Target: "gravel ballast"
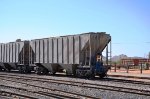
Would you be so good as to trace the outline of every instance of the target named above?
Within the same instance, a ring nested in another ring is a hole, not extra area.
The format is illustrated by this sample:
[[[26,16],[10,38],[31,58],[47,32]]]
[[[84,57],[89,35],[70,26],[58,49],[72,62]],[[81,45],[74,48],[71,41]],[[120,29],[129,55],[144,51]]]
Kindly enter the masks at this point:
[[[44,83],[36,81],[31,81],[33,82],[25,81],[29,84],[31,84],[35,85],[49,88],[58,89],[66,91],[80,94],[85,95],[91,96],[103,99],[150,99],[150,96],[139,95],[135,94],[126,93],[113,91],[105,90],[98,89],[86,88],[78,86],[74,86],[61,84],[49,83],[46,82]],[[40,76],[33,74],[32,76],[36,76],[36,77],[38,76],[40,78],[46,78],[59,80],[76,81],[87,83],[98,84],[108,85],[113,86],[124,87],[129,88],[133,88],[146,90],[150,90],[150,86],[148,85],[143,85],[133,84],[117,82],[109,81],[93,80],[89,80],[77,78],[73,78],[60,76],[43,76],[45,75]],[[18,87],[26,88],[32,90],[39,90],[39,89],[31,87],[32,86],[29,86],[17,83],[13,83],[9,81],[0,80],[0,85],[7,85],[11,86]],[[24,75],[26,76],[30,76],[32,75]],[[21,81],[20,79],[19,81]],[[1,87],[0,89],[2,89]]]

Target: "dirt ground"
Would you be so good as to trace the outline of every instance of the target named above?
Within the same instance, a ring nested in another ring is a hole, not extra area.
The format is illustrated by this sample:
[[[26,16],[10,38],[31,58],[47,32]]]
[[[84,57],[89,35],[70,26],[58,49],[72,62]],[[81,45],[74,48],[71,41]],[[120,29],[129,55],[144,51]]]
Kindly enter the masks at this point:
[[[141,74],[141,70],[139,69],[130,69],[129,68],[128,73]],[[121,68],[122,69],[117,69],[116,72],[125,73],[127,73],[127,69]],[[150,70],[142,70],[142,74],[150,74]],[[115,69],[113,68],[112,67],[111,72],[115,72]]]

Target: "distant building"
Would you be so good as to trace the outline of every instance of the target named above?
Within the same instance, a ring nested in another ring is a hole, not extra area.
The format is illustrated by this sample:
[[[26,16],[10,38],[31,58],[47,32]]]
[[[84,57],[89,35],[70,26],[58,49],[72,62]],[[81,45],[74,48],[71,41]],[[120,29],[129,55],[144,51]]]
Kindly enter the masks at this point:
[[[150,59],[144,58],[138,58],[131,57],[122,59],[121,60],[122,65],[130,65],[137,66],[141,64],[146,64],[146,63],[150,64]]]

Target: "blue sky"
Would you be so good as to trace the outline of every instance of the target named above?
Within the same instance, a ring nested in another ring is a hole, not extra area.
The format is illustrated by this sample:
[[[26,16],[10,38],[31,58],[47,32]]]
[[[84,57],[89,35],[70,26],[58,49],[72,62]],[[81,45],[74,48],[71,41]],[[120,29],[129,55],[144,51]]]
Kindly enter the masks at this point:
[[[144,57],[150,50],[150,0],[0,0],[0,42],[9,42],[14,41],[18,38],[25,40],[29,40],[37,38],[43,38],[53,36],[57,36],[83,33],[88,32],[105,32],[109,33],[112,37],[112,49],[113,55],[125,54],[129,56],[139,56]]]

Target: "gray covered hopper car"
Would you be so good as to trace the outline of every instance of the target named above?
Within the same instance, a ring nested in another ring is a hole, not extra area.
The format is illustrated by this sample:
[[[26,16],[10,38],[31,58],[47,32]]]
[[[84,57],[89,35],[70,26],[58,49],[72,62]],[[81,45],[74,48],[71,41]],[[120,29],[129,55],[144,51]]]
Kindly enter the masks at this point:
[[[29,70],[29,49],[28,51],[29,47],[29,41],[22,41],[18,42],[13,42],[7,43],[3,44],[5,43],[0,43],[0,70],[5,69],[3,70],[9,71],[13,69],[17,70],[15,69],[17,69],[21,72],[29,72],[30,68]]]
[[[101,54],[104,49],[108,44],[111,40],[111,36],[110,35],[105,33],[106,32],[99,32],[95,33],[91,32],[89,33],[80,34],[76,35],[72,35],[56,37],[52,37],[48,38],[31,40],[30,43],[31,48],[30,51],[30,64],[36,64],[37,67],[36,72],[39,74],[45,74],[49,72],[53,74],[60,71],[65,70],[67,74],[82,74],[82,70],[87,70],[88,73],[95,71],[97,58],[96,60],[96,55],[101,55]],[[104,70],[104,67],[103,69],[104,74],[106,74],[107,70]],[[82,69],[84,68],[85,66],[85,69]],[[92,68],[95,67],[94,69]]]

